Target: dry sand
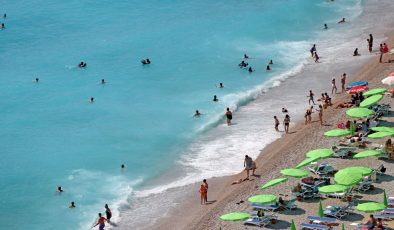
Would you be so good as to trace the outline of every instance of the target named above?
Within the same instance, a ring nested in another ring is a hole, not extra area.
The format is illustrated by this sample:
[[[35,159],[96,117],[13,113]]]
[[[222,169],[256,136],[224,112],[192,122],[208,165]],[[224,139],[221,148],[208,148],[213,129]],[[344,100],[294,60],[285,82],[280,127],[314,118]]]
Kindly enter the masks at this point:
[[[337,127],[338,121],[346,121],[345,109],[334,109],[336,104],[350,100],[348,94],[337,94],[334,99],[334,106],[324,110],[324,120],[325,126],[321,127],[318,121],[317,114],[313,114],[313,123],[308,125],[297,124],[290,129],[291,134],[286,135],[264,148],[256,160],[258,167],[256,171],[257,177],[251,177],[251,180],[237,185],[231,185],[231,182],[245,177],[245,172],[229,177],[215,178],[208,181],[210,186],[207,200],[215,201],[208,205],[199,205],[198,184],[192,185],[195,192],[187,195],[184,202],[156,225],[153,229],[219,229],[219,225],[224,229],[252,229],[258,227],[246,226],[239,222],[225,222],[218,220],[221,214],[237,211],[246,212],[252,212],[251,208],[247,201],[248,197],[258,194],[290,194],[290,188],[297,183],[298,179],[291,179],[287,182],[264,191],[258,190],[259,186],[272,179],[280,177],[280,169],[293,167],[306,158],[304,153],[317,148],[330,148],[336,140],[324,137],[323,132]],[[297,226],[306,220],[307,215],[316,215],[320,199],[297,202],[298,209],[294,211],[287,211],[279,213],[278,223],[267,227],[275,229],[286,229],[290,227],[290,221],[294,220]],[[353,81],[360,80],[369,81],[369,88],[385,87],[379,82],[389,73],[394,71],[394,64],[387,63],[378,63],[378,56],[365,65]],[[357,200],[382,201],[384,189],[389,196],[394,196],[394,176],[381,176],[376,184],[374,182],[375,190],[363,193],[357,193]],[[391,162],[374,158],[368,158],[361,160],[331,158],[324,160],[339,169],[350,166],[363,166],[376,167],[383,163],[387,169],[387,175],[394,175],[394,168]],[[349,230],[350,223],[363,221],[365,214],[356,212],[341,220]],[[335,204],[343,205],[342,201],[330,198],[322,200],[323,206]],[[394,120],[392,111],[388,116],[381,117],[382,121],[393,127]],[[385,96],[382,103],[390,103],[393,109],[392,97]],[[386,43],[394,44],[393,35],[387,35],[391,38]],[[374,143],[383,143],[383,140],[374,141]],[[394,223],[384,222],[392,227]],[[242,200],[246,202],[239,204],[235,204]],[[387,62],[388,55],[384,58]]]

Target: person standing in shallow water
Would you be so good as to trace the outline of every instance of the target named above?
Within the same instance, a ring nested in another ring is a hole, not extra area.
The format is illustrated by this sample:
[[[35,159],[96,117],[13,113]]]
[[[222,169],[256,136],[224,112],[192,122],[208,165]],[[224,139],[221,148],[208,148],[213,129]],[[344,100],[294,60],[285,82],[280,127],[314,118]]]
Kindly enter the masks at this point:
[[[287,113],[286,115],[283,122],[286,134],[290,133],[289,132],[290,117]]]
[[[346,88],[345,90],[346,78],[346,73],[344,73],[341,77],[341,83],[342,93],[345,92]]]
[[[203,179],[202,185],[203,184],[204,185],[206,189],[206,193],[204,199],[205,199],[205,203],[209,202],[207,201],[208,199],[207,200],[208,187],[209,189],[208,184],[206,179]]]
[[[275,125],[275,129],[278,133],[279,132],[279,128],[278,130],[279,125],[279,121],[277,117],[275,115],[274,117]]]
[[[99,226],[99,230],[104,230],[105,226],[105,221],[106,221],[108,220],[104,217],[103,217],[101,213],[98,213],[98,217],[99,216],[97,223],[91,228],[98,226]]]
[[[110,223],[110,220],[112,216],[112,213],[108,206],[108,204],[105,204],[105,208],[106,212],[105,210],[107,222]]]
[[[228,107],[227,110],[225,114],[227,121],[227,125],[230,126],[231,124],[232,117],[232,113]]]

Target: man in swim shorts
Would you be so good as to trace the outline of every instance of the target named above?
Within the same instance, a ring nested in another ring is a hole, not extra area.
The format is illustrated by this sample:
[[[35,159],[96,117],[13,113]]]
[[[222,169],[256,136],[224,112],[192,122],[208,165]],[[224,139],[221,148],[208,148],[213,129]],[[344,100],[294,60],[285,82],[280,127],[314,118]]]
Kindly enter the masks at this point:
[[[101,213],[98,213],[98,215],[99,217],[97,222],[93,227],[99,226],[99,230],[104,230],[105,226],[105,221],[106,221],[108,220],[104,217],[103,217]]]
[[[252,158],[247,155],[245,155],[244,165],[247,175],[246,180],[250,179],[249,178],[249,171],[254,169],[253,161]]]
[[[230,126],[231,124],[232,117],[232,113],[228,107],[227,109],[227,113],[226,111],[225,115],[227,119],[227,125]]]

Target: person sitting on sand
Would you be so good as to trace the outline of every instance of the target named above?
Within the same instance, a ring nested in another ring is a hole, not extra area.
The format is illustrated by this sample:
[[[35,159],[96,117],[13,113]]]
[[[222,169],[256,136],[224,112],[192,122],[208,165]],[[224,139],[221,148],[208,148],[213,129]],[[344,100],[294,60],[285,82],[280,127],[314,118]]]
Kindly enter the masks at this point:
[[[377,224],[377,222],[373,215],[371,214],[368,220],[368,221],[364,224],[368,226],[368,229],[374,229],[374,228]]]
[[[353,104],[346,102],[338,104],[335,108],[337,109],[340,108],[349,108],[353,106]]]
[[[377,220],[377,227],[376,225],[377,230],[384,230],[385,229],[383,225],[382,220],[383,219],[379,218]]]
[[[326,91],[324,95],[325,95],[325,102],[328,106],[332,106],[332,102],[330,97],[328,95]]]
[[[343,23],[345,23],[345,18],[342,18],[342,20],[338,21],[338,24]]]
[[[319,101],[324,102],[325,100],[325,98],[324,93],[322,93],[320,98],[316,100]]]
[[[359,52],[358,54],[358,49],[357,47],[354,51],[353,56],[360,56]]]

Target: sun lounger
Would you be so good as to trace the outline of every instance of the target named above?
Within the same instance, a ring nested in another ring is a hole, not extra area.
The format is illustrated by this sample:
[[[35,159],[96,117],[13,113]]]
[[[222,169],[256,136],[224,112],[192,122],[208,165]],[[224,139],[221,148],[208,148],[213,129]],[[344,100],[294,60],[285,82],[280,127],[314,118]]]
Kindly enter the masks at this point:
[[[253,204],[251,205],[254,210],[259,210],[261,209],[265,211],[274,211],[280,207],[280,206],[275,204],[273,205],[265,205],[257,204]]]
[[[349,197],[353,197],[354,196],[353,193],[353,189],[354,191],[353,187],[350,187],[347,191],[340,193],[336,193],[326,194],[327,197],[331,197],[339,199],[345,199]]]
[[[375,214],[374,217],[376,218],[380,218],[384,220],[393,220],[394,218],[394,213],[381,213],[379,214]]]
[[[294,203],[296,203],[296,199],[291,199],[293,200],[289,200],[287,204],[285,205],[285,209],[288,210],[292,210],[297,208],[297,205]]]
[[[313,173],[320,176],[322,175],[326,175],[331,173],[336,170],[329,164],[327,163],[321,163],[321,164],[315,167],[309,167],[308,169]]]
[[[308,216],[307,219],[312,223],[317,224],[321,224],[326,225],[336,223],[336,219],[335,218],[325,217],[312,216]]]
[[[303,223],[300,225],[302,229],[306,229],[319,230],[326,230],[330,229],[330,227],[323,225],[313,224]]]
[[[265,226],[270,224],[272,219],[277,219],[277,216],[275,215],[266,215],[262,217],[257,217],[257,216],[250,218],[243,223],[246,225],[253,225],[261,227]]]
[[[364,192],[369,190],[371,189],[372,181],[368,180],[369,181],[362,181],[356,188],[356,190],[360,192]]]
[[[350,157],[349,156],[350,154],[348,153],[352,153],[356,151],[358,149],[355,147],[335,147],[338,149],[334,150],[334,154],[333,157],[342,158]]]

